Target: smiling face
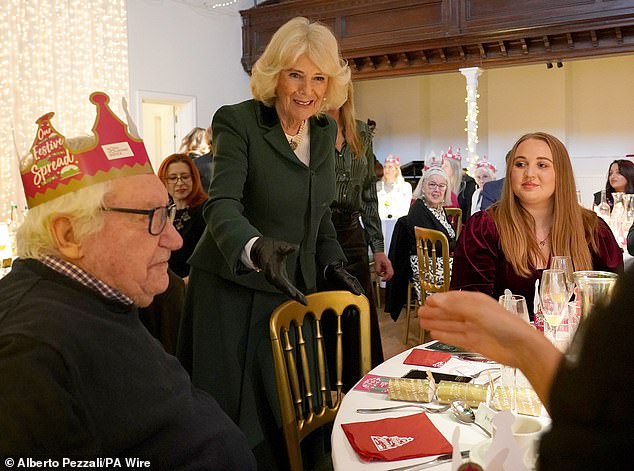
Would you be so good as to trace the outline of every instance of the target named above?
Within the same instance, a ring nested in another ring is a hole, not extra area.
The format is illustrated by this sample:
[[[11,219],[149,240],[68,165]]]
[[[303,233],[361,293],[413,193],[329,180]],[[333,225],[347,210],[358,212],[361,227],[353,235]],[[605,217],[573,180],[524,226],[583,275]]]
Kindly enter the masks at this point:
[[[183,162],[174,162],[169,165],[167,169],[166,177],[167,190],[177,204],[184,203],[187,198],[191,194],[193,186],[192,176],[188,165]]]
[[[148,216],[143,214],[134,214],[114,212],[104,212],[104,226],[100,231],[86,238],[82,243],[82,256],[79,265],[105,283],[130,297],[136,305],[141,307],[149,305],[155,295],[167,290],[169,281],[167,269],[171,251],[180,248],[183,240],[169,220],[160,234],[156,236],[150,235],[148,231]],[[104,201],[104,206],[140,209],[150,209],[168,204],[168,195],[161,181],[154,175],[137,175],[114,180],[112,187]]]
[[[447,180],[439,175],[432,175],[427,177],[423,183],[423,191],[425,202],[428,207],[441,207],[444,202],[447,189]]]
[[[551,149],[545,141],[530,138],[520,143],[511,162],[512,166],[510,175],[512,192],[517,196],[524,207],[552,204],[554,197],[556,178]]]
[[[328,77],[303,53],[291,68],[282,70],[279,75],[276,90],[277,97],[275,106],[286,134],[295,135],[298,131],[301,122],[316,114],[320,108],[328,86]]]
[[[626,188],[627,184],[627,179],[620,173],[620,169],[618,163],[614,163],[610,166],[609,173],[609,181],[610,185],[614,188],[616,192],[624,192]]]

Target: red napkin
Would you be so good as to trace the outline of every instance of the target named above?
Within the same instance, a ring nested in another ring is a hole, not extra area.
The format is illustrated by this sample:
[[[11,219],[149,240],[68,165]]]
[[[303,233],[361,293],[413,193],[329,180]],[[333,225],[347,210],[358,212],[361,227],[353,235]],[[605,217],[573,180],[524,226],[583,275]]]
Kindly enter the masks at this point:
[[[431,422],[425,413],[421,413],[403,417],[391,418],[368,422],[359,422],[341,425],[350,443],[362,460],[367,461],[391,461],[443,454],[452,452],[452,446]]]
[[[431,367],[442,367],[451,357],[450,353],[432,351],[420,349],[414,349],[407,357],[404,361],[404,364]]]

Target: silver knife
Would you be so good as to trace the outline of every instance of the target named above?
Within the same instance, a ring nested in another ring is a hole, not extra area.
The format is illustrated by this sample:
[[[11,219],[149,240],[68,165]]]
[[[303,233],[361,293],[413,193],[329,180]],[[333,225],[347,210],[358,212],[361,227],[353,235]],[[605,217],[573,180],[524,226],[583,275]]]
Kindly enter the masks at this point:
[[[416,471],[436,466],[447,462],[451,462],[452,458],[452,453],[445,453],[447,454],[442,454],[431,460],[412,465],[409,465],[401,467],[388,469],[387,471]],[[460,452],[462,458],[468,458],[470,452],[467,450]]]

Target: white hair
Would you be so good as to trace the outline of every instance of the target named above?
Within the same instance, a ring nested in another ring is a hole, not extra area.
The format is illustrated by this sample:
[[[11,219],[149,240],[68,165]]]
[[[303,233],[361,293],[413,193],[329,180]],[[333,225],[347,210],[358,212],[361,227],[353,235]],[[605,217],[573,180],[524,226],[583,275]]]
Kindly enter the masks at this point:
[[[103,205],[104,199],[110,189],[111,181],[101,182],[58,197],[48,202],[40,204],[29,210],[24,221],[17,231],[16,239],[18,257],[23,258],[41,259],[44,255],[61,256],[50,231],[50,222],[55,215],[61,214],[68,215],[72,222],[75,237],[80,241],[97,232],[103,227],[103,212],[99,210]]]

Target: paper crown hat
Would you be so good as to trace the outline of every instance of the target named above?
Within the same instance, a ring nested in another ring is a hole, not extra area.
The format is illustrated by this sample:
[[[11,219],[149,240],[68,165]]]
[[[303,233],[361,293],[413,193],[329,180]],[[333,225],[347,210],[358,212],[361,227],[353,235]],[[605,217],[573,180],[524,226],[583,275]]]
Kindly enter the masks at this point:
[[[447,152],[442,154],[443,160],[444,158],[449,159],[451,159],[461,161],[461,156],[459,148],[458,151],[454,154],[452,150],[452,146],[449,146]]]
[[[433,175],[438,175],[442,177],[446,180],[448,180],[446,173],[442,167],[442,159],[437,157],[433,151],[429,155],[425,160],[424,168],[423,173],[423,180]]]
[[[492,163],[488,162],[487,156],[483,156],[477,160],[475,168],[476,169],[484,168],[489,170],[494,173],[496,173],[497,169],[496,168]]]
[[[131,133],[126,129],[126,125],[108,108],[109,98],[104,92],[93,92],[89,100],[96,106],[97,114],[92,130],[95,137],[89,138],[78,150],[67,147],[66,138],[57,131],[51,123],[54,112],[46,113],[36,121],[38,125],[36,136],[28,154],[20,161],[20,171],[28,206],[32,208],[61,196],[95,184],[125,176],[154,173],[142,140],[138,136],[131,134],[136,132],[133,122],[128,126]]]
[[[434,151],[431,151],[429,155],[425,158],[424,163],[424,170],[428,170],[429,168],[436,167],[441,167],[442,165],[442,158],[440,158],[436,155]]]
[[[386,159],[385,162],[385,164],[391,163],[397,166],[400,166],[400,156],[394,156],[391,154],[389,154]]]

